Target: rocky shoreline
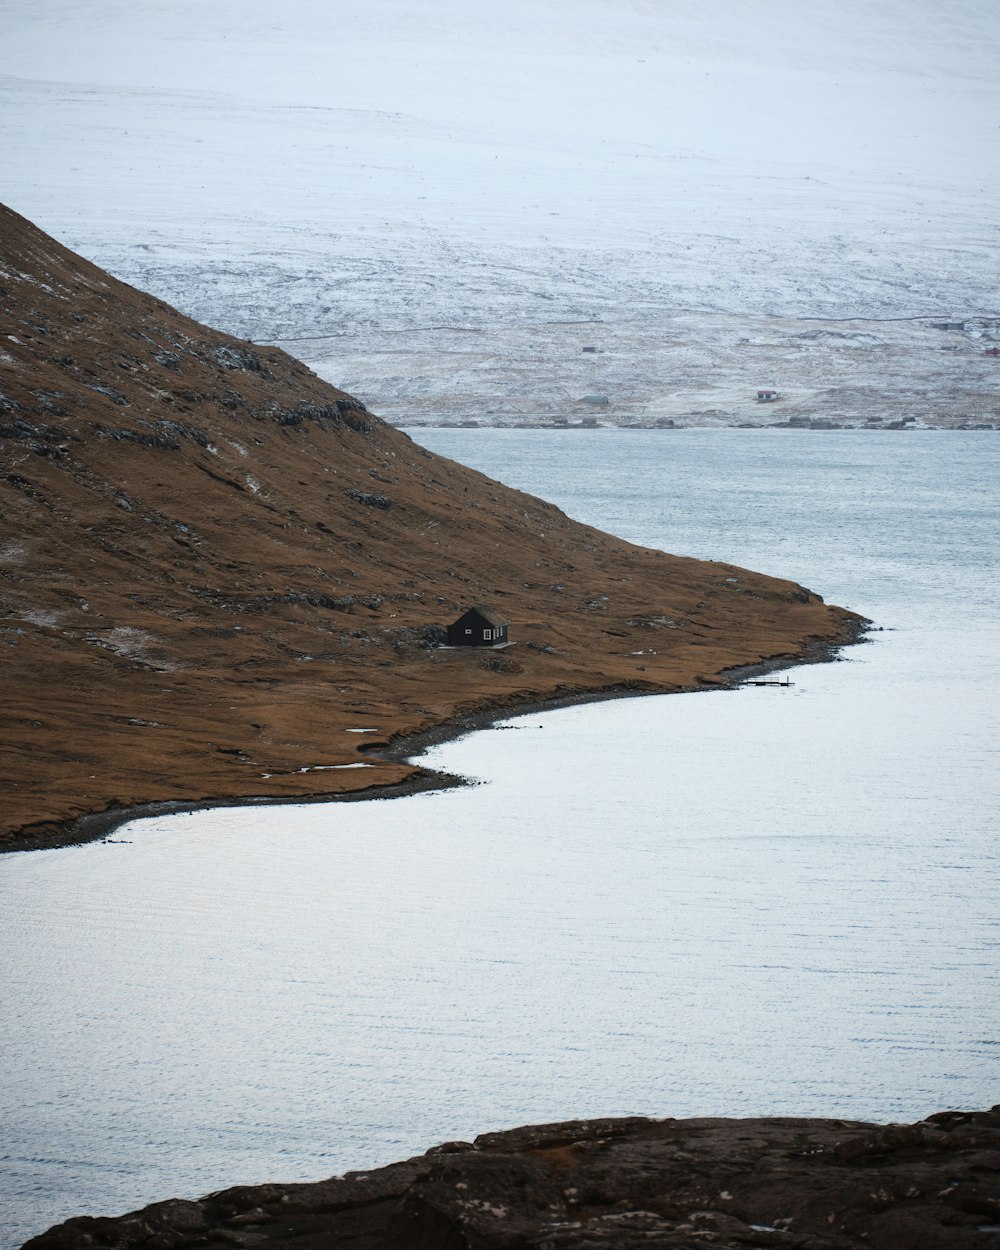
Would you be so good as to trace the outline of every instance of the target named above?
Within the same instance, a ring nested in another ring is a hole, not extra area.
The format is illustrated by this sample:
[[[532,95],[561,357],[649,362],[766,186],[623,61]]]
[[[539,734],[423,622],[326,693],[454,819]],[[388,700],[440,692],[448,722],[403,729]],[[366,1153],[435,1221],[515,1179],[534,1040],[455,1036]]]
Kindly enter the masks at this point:
[[[306,1184],[278,1183],[230,1188],[194,1201],[173,1198],[116,1218],[75,1217],[28,1241],[22,1250],[78,1250],[84,1248],[165,1250],[211,1245],[306,1250],[636,1250],[653,1245],[668,1250],[745,1250],[752,1247],[785,1250],[987,1250],[1000,1246],[1000,1106],[988,1111],[946,1111],[910,1125],[883,1125],[833,1119],[649,1119],[637,1117],[562,1122],[481,1135],[473,1142],[447,1142],[403,1163]]]

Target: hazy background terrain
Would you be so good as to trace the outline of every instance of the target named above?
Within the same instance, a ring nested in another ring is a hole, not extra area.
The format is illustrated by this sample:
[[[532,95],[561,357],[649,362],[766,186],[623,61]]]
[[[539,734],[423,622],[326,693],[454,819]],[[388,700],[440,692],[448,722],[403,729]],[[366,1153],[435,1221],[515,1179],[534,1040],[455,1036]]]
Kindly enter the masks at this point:
[[[868,416],[927,424],[1000,423],[999,361],[983,353],[1000,334],[997,252],[1000,223],[1000,14],[992,0],[886,0],[805,6],[794,0],[729,0],[706,8],[689,0],[511,0],[471,4],[453,0],[294,0],[277,8],[260,0],[18,1],[8,7],[0,59],[5,199],[72,247],[198,317],[250,338],[278,341],[395,421],[580,421],[703,424],[823,419],[863,424]],[[756,404],[759,386],[778,387],[778,404]],[[933,320],[962,321],[963,330],[933,329]]]

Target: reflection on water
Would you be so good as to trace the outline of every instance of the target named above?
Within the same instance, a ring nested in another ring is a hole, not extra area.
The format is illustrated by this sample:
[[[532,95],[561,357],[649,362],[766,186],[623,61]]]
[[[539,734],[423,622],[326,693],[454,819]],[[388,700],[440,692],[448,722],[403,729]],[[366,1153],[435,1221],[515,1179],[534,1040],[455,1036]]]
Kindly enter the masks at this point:
[[[583,519],[625,532],[625,494],[634,538],[784,572],[874,617],[886,630],[836,664],[794,670],[792,687],[620,701],[526,717],[433,751],[431,763],[485,780],[477,787],[383,803],[224,810],[137,822],[112,842],[0,861],[4,971],[1,1199],[13,1212],[5,1247],[71,1213],[116,1211],[158,1198],[269,1178],[307,1178],[399,1158],[441,1140],[524,1122],[598,1114],[816,1114],[905,1119],[950,1106],[993,1103],[999,1052],[997,788],[996,512],[989,436],[788,435],[777,447],[761,436],[590,436],[426,431],[428,444],[546,494]]]

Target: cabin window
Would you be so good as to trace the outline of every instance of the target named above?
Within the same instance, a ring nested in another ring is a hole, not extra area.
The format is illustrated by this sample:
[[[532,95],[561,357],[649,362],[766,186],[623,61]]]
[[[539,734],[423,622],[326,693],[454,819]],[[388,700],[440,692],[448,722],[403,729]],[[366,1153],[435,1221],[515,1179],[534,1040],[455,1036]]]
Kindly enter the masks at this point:
[[[483,629],[483,639],[487,641],[492,640],[493,632],[491,629]]]
[[[471,628],[468,628],[464,631],[466,635],[471,635],[473,631],[472,630]]]

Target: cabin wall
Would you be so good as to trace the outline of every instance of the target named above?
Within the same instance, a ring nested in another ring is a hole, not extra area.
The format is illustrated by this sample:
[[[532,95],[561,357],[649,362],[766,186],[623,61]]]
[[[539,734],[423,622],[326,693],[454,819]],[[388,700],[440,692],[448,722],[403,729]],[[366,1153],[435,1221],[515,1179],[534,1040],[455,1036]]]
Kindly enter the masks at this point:
[[[508,629],[507,625],[494,625],[477,614],[469,613],[457,622],[447,628],[447,641],[449,646],[492,647],[501,645],[507,641]]]

